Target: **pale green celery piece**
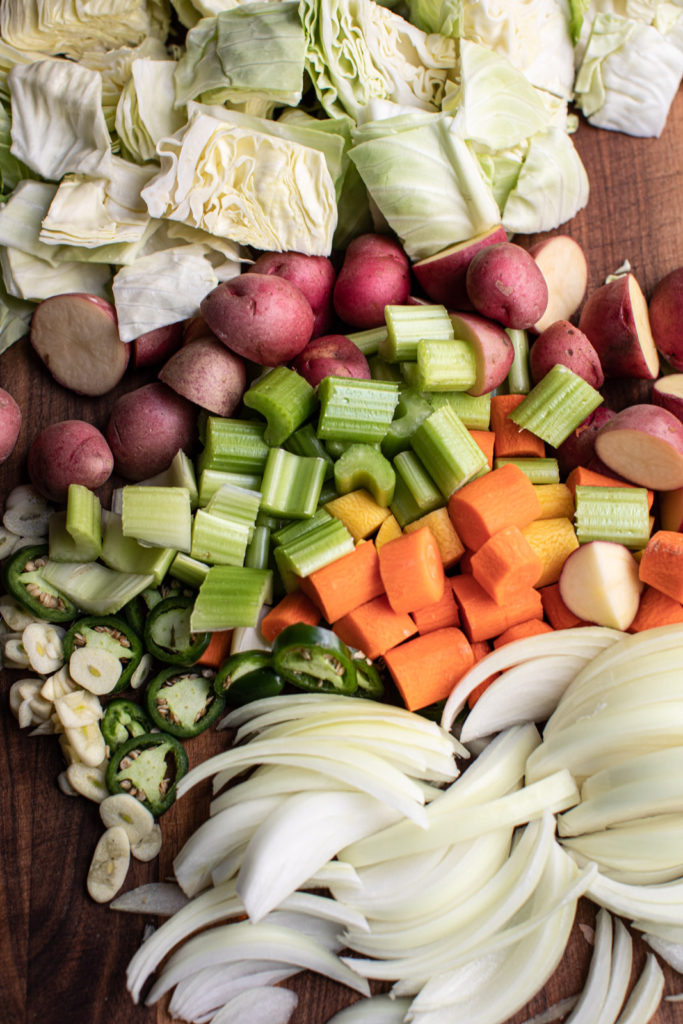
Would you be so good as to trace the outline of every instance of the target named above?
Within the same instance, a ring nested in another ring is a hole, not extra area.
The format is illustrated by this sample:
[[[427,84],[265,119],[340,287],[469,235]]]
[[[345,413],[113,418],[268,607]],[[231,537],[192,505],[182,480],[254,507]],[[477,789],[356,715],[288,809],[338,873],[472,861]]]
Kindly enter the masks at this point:
[[[401,377],[406,386],[415,390],[419,390],[419,373],[417,361],[416,359],[412,361],[403,361],[399,364]]]
[[[334,460],[316,435],[315,428],[312,423],[306,423],[291,434],[283,446],[289,451],[300,456],[316,457],[323,458],[326,462],[325,479],[329,478],[333,474]]]
[[[209,569],[209,565],[198,560],[183,552],[178,552],[174,556],[168,571],[169,575],[195,589],[198,589],[205,577]]]
[[[479,396],[474,396],[464,392],[431,392],[428,397],[434,411],[448,405],[458,416],[465,426],[471,430],[488,430],[490,425],[491,394],[489,393]]]
[[[382,452],[389,458],[393,458],[398,452],[409,448],[412,435],[417,427],[433,410],[428,398],[411,388],[405,388],[400,393],[393,420],[381,444]]]
[[[399,395],[398,383],[335,377],[330,376],[323,379],[318,387],[318,397],[320,401],[320,411],[317,430],[318,437],[324,440],[356,441],[363,443],[381,442],[391,424]]]
[[[559,467],[557,459],[539,457],[537,458],[494,458],[493,468],[497,469],[509,463],[513,463],[521,469],[533,484],[542,485],[560,483]]]
[[[72,560],[79,561],[93,560],[99,557],[102,549],[102,510],[100,501],[96,494],[88,488],[82,485],[71,483],[68,489],[66,515],[66,530],[72,538],[80,555]]]
[[[258,412],[268,421],[263,435],[266,443],[271,446],[279,446],[314,413],[317,403],[315,390],[299,373],[285,366],[277,366],[253,383],[243,395],[244,405]]]
[[[477,374],[476,359],[471,345],[467,340],[455,339],[448,341],[421,339],[417,346],[417,387],[423,391],[466,391],[475,384]]]
[[[401,528],[418,519],[423,513],[422,509],[418,505],[399,472],[397,472],[393,499],[390,506],[390,510],[398,522]]]
[[[260,490],[262,478],[262,474],[228,472],[206,469],[200,473],[199,483],[198,502],[199,507],[205,507],[221,487],[229,485],[253,491]]]
[[[417,356],[417,346],[420,339],[448,340],[454,337],[453,326],[446,308],[442,305],[385,305],[386,337],[380,344],[378,350],[380,357],[391,363],[410,361],[415,361]]]
[[[617,542],[630,549],[637,550],[644,548],[650,536],[650,527],[647,488],[638,487],[607,487],[580,485],[575,488],[575,514],[574,521],[578,542],[582,544],[597,540]]]
[[[241,487],[233,483],[229,482],[222,485],[211,497],[206,506],[206,511],[213,515],[233,521],[248,527],[250,536],[254,526],[261,502],[261,494],[259,490]]]
[[[179,551],[189,552],[191,547],[192,513],[189,493],[184,488],[144,486],[131,484],[124,486],[122,493],[122,528],[124,536],[134,538],[140,542]]]
[[[378,505],[386,507],[391,503],[395,485],[395,472],[390,461],[374,446],[360,443],[350,445],[334,464],[334,477],[336,489],[339,495],[362,488],[368,490]]]
[[[50,517],[48,525],[48,534],[49,556],[52,560],[60,562],[83,562],[96,560],[99,556],[99,550],[94,552],[93,544],[76,542],[68,531],[66,526],[67,518],[66,510],[55,510]]]
[[[396,474],[400,478],[410,494],[421,516],[444,505],[444,497],[417,455],[412,451],[407,450],[396,454],[393,463]]]
[[[281,573],[283,568],[299,577],[306,576],[354,549],[354,541],[349,531],[340,520],[331,516],[331,521],[322,523],[316,529],[275,548],[273,553],[277,566]]]
[[[308,518],[315,514],[326,471],[326,462],[322,458],[295,455],[283,448],[271,448],[263,475],[261,487],[261,507],[267,513],[285,518],[297,519]]]
[[[234,628],[240,626],[256,626],[262,606],[271,599],[273,571],[242,566],[217,565],[210,567],[199,589],[190,618],[190,627],[193,632],[200,632]]]
[[[603,399],[599,392],[578,375],[562,364],[557,364],[552,367],[513,411],[509,414],[509,418],[521,428],[527,429],[556,449],[586,417],[602,403]]]
[[[449,406],[445,406],[428,416],[415,432],[410,444],[446,500],[455,491],[487,466],[486,456],[473,439],[464,424]]]
[[[192,558],[211,564],[235,565],[239,566],[243,565],[251,531],[247,524],[229,519],[224,516],[212,514],[205,509],[200,508],[195,513],[193,518],[190,554]]]
[[[179,448],[166,470],[165,470],[155,476],[140,482],[141,484],[170,487],[184,487],[190,495],[191,508],[195,508],[198,503],[198,491],[197,478],[194,465],[192,461],[185,451]]]
[[[276,528],[272,535],[272,542],[274,547],[282,545],[286,545],[290,542],[316,530],[321,525],[332,521],[333,517],[326,509],[319,507],[309,519],[296,520],[286,523],[286,525]]]
[[[531,380],[529,364],[529,344],[527,331],[518,329],[506,328],[506,332],[512,343],[514,352],[513,361],[506,379],[508,394],[527,394],[531,388]]]
[[[402,383],[404,379],[402,375],[400,366],[390,363],[377,354],[369,357],[368,361],[372,379],[378,381]]]
[[[264,569],[268,568],[270,557],[270,549],[271,529],[267,526],[256,526],[248,545],[245,556],[244,565],[248,567]]]
[[[162,548],[154,546],[143,546],[134,538],[124,536],[121,515],[103,509],[103,535],[101,559],[108,568],[123,573],[142,573],[153,577],[153,586],[159,586],[168,571],[176,553],[173,548]]]
[[[346,335],[361,351],[367,357],[378,354],[381,345],[386,343],[387,331],[385,325],[356,332],[351,332]],[[373,372],[373,378],[376,376]]]
[[[150,574],[118,572],[96,561],[81,563],[60,563],[49,560],[41,571],[46,581],[56,588],[84,611],[90,614],[99,615],[115,614],[129,601],[154,584],[154,577]]]

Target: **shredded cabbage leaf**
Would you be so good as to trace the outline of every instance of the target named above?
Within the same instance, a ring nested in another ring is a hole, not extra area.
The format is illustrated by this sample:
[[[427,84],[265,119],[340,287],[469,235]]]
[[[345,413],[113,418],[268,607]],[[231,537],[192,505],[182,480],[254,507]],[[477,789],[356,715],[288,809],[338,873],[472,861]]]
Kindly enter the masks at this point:
[[[514,187],[507,198],[503,211],[503,224],[508,232],[525,234],[552,230],[570,219],[587,204],[589,196],[589,183],[587,173],[570,136],[559,128],[552,128],[534,136],[529,142],[528,151]]]
[[[131,65],[131,74],[121,93],[116,110],[115,125],[125,155],[135,162],[157,161],[156,145],[161,139],[178,131],[185,124],[186,114],[183,109],[177,109],[174,80],[175,61],[166,60],[135,59]]]
[[[5,287],[9,295],[20,299],[37,302],[54,295],[75,292],[85,292],[107,298],[111,275],[110,267],[99,263],[69,262],[61,262],[56,265],[15,248],[3,247],[0,251],[0,266]]]

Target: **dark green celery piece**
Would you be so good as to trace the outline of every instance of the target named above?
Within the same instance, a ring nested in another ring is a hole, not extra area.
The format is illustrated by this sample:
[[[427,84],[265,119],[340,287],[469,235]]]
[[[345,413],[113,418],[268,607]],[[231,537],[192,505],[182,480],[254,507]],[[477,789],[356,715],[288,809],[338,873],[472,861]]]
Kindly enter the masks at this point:
[[[330,376],[323,379],[318,387],[318,397],[320,401],[320,412],[317,431],[318,437],[327,440],[353,441],[370,444],[382,441],[392,421],[399,394],[398,383],[384,382]]]
[[[446,308],[439,304],[405,305],[390,305],[385,306],[385,317],[387,329],[386,339],[379,345],[379,354],[387,361],[393,363],[416,360],[418,342],[423,339],[448,340],[454,337],[453,326]]]
[[[377,381],[392,382],[396,382],[400,384],[403,380],[402,374],[399,366],[388,362],[378,355],[373,355],[368,360],[372,379]]]
[[[476,360],[472,346],[468,341],[459,339],[442,340],[422,339],[417,344],[417,387],[423,391],[466,391],[475,384],[477,375]]]
[[[280,572],[299,577],[306,576],[354,549],[354,541],[349,531],[340,520],[331,516],[329,521],[320,523],[316,528],[304,534],[274,548],[274,558]]]
[[[334,484],[333,480],[323,483],[323,487],[321,490],[319,498],[319,506],[322,506],[340,496],[339,495]]]
[[[279,446],[312,415],[316,407],[316,391],[301,375],[285,366],[277,366],[253,383],[244,394],[243,399],[244,405],[260,413],[268,422],[263,435],[267,444],[271,446]]]
[[[431,392],[428,397],[434,411],[448,405],[458,416],[467,429],[488,430],[490,422],[491,395],[472,396],[465,392]]]
[[[242,626],[257,626],[260,609],[268,600],[272,591],[272,571],[242,566],[217,565],[210,567],[196,597],[190,620],[190,626],[193,631],[211,631]]]
[[[120,572],[152,574],[153,585],[158,586],[168,571],[176,554],[175,549],[143,546],[135,538],[123,536],[121,516],[105,510],[103,516],[104,528],[101,559],[110,569]]]
[[[595,541],[612,541],[633,550],[639,550],[647,544],[650,534],[650,527],[647,489],[633,486],[627,487],[621,486],[609,487],[578,485],[575,489],[575,512],[574,523],[579,544]]]
[[[395,471],[388,459],[374,446],[359,443],[350,445],[334,464],[334,475],[336,488],[339,494],[345,494],[351,491],[363,488],[370,492],[377,504],[387,508],[393,497],[395,482]]]
[[[333,460],[334,461],[341,457],[353,444],[362,443],[354,441],[328,440],[325,443],[325,449]],[[381,446],[378,442],[367,446],[369,447],[373,447],[380,451]]]
[[[387,458],[393,459],[398,452],[410,448],[410,439],[418,425],[430,415],[433,410],[428,399],[415,389],[407,388],[400,392],[398,401],[393,419],[381,444],[382,451]]]
[[[287,451],[283,448],[272,448],[269,453],[261,484],[261,507],[267,513],[285,518],[298,519],[311,517],[316,510],[325,474],[326,464],[324,460],[316,457],[299,456]]]
[[[389,509],[396,519],[402,529],[408,524],[420,518],[423,513],[400,475],[397,472],[395,489],[393,499]]]
[[[307,519],[297,520],[287,523],[272,533],[272,542],[274,547],[287,544],[291,541],[309,534],[322,524],[332,521],[333,517],[328,511],[320,506],[311,517]]]
[[[271,530],[269,526],[255,526],[253,533],[246,550],[244,561],[244,565],[248,567],[265,569],[269,566]]]
[[[602,403],[603,397],[586,381],[563,364],[555,364],[508,416],[520,428],[527,429],[553,447],[557,448],[587,416]]]
[[[329,479],[334,473],[334,460],[328,452],[316,434],[315,429],[311,423],[307,423],[293,432],[283,445],[288,451],[300,456],[323,458],[326,463],[325,480]]]
[[[199,457],[197,468],[200,475],[206,470],[215,470],[219,472],[261,476],[268,452],[268,446],[264,439],[264,423],[251,420],[208,416],[206,424],[204,448]]]
[[[495,458],[493,464],[493,468],[497,469],[509,463],[513,463],[521,469],[533,484],[546,485],[560,482],[560,477],[558,461],[554,458],[530,457],[526,458]]]
[[[448,499],[453,492],[488,466],[485,455],[455,412],[447,405],[428,416],[414,433],[411,445],[444,497]]]
[[[396,474],[400,478],[412,497],[418,510],[420,516],[444,505],[443,495],[414,451],[405,451],[400,453],[395,457],[393,462]]]
[[[508,393],[527,394],[531,388],[531,382],[529,362],[529,345],[527,331],[519,329],[506,328],[506,332],[512,343],[514,352],[513,362],[508,373],[506,381]]]

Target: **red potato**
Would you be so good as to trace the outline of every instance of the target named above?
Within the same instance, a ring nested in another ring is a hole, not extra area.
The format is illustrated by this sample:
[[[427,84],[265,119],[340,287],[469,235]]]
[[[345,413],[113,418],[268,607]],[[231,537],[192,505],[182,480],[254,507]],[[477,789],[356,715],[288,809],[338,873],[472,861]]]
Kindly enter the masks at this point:
[[[585,334],[567,320],[559,320],[546,327],[538,336],[531,346],[529,357],[529,366],[534,383],[538,383],[555,364],[563,364],[598,390],[604,382],[604,376],[598,355],[591,343]]]
[[[183,342],[184,332],[184,321],[180,321],[145,333],[133,341],[134,357],[135,366],[139,368],[147,367],[163,363],[176,351],[178,350]]]
[[[671,365],[674,369],[683,371],[683,266],[675,269],[661,279],[655,287],[649,302],[649,318],[655,345],[659,352]]]
[[[110,477],[114,466],[113,453],[103,434],[93,425],[85,421],[73,419],[56,422],[48,426],[35,437],[29,448],[27,466],[29,477],[35,489],[50,501],[63,502],[67,499],[69,484],[80,484],[94,490],[103,485]]]
[[[600,390],[604,400],[608,406],[617,413],[628,406],[639,404],[649,404],[652,400],[654,381],[641,378],[623,377],[610,377],[605,380]]]
[[[371,379],[370,369],[366,358],[357,345],[344,335],[325,335],[313,339],[292,363],[293,368],[315,388],[325,376],[338,376],[365,379]]]
[[[659,497],[659,511],[661,528],[666,531],[683,532],[683,487],[664,492]]]
[[[246,370],[244,361],[214,337],[200,337],[186,344],[171,356],[158,373],[158,378],[176,392],[195,404],[217,415],[225,417],[230,417],[241,401],[246,385]]]
[[[576,466],[584,466],[598,471],[594,454],[595,439],[602,426],[616,415],[615,411],[605,406],[601,405],[590,414],[567,438],[555,451],[561,475],[565,478]]]
[[[660,378],[655,382],[652,391],[652,402],[656,405],[667,410],[672,413],[683,423],[683,373],[668,375]]]
[[[100,297],[84,293],[70,293],[50,297],[40,303],[33,314],[30,329],[30,343],[58,384],[79,394],[97,396],[109,393],[121,379],[128,365],[131,347],[120,340],[115,309],[113,305]]]
[[[16,445],[22,427],[22,414],[19,406],[11,394],[0,387],[0,463],[5,462],[12,453]]]
[[[465,280],[468,266],[475,254],[486,246],[507,241],[507,234],[501,223],[467,240],[455,244],[435,254],[413,264],[412,268],[416,279],[431,301],[445,306],[451,310],[467,310],[472,308],[467,293]]]
[[[354,239],[347,248],[343,264],[336,280],[333,292],[333,305],[338,316],[348,325],[360,329],[367,329],[384,324],[384,309],[386,305],[407,303],[410,291],[410,268],[408,260],[399,244],[389,237],[375,234],[365,234]]]
[[[245,273],[216,286],[201,302],[200,311],[207,325],[224,345],[239,355],[260,365],[274,366],[289,362],[301,352],[313,334],[314,316],[309,302],[298,288],[285,278],[270,274]]]
[[[541,270],[548,289],[548,303],[545,311],[532,328],[539,334],[557,320],[569,320],[579,308],[586,292],[588,276],[588,270],[585,255],[580,245],[570,236],[559,234],[538,242],[530,247],[529,252]]]
[[[613,278],[590,294],[579,317],[579,327],[587,336],[598,353],[605,377],[630,377],[655,380],[659,371],[659,358],[650,327],[647,304],[639,284],[634,276],[629,273]]]
[[[598,433],[595,440],[595,454],[614,473],[636,485],[659,491],[667,491],[683,486],[683,424],[671,412],[654,405],[641,404],[626,408],[618,413],[605,424]]]
[[[332,296],[336,275],[334,266],[329,258],[297,252],[267,252],[261,254],[249,269],[250,273],[272,274],[287,279],[299,289],[309,302],[314,315],[313,338],[317,337],[328,332],[332,326],[334,315]]]
[[[565,560],[559,579],[560,595],[565,605],[580,619],[601,626],[622,630],[626,630],[635,617],[639,606],[642,583],[639,578],[638,564],[632,553],[623,545],[606,541],[592,541],[577,548]]]
[[[508,335],[500,325],[474,314],[464,313],[452,313],[451,317],[455,338],[469,342],[474,353],[476,365],[476,382],[467,390],[470,395],[478,396],[491,392],[505,380],[514,358],[514,348]]]
[[[150,383],[120,396],[112,407],[105,434],[113,454],[117,472],[128,480],[139,481],[155,475],[167,467],[179,449],[189,451],[197,438],[197,407],[160,381]]]
[[[480,249],[470,262],[466,276],[467,296],[477,312],[510,328],[528,329],[538,322],[546,309],[548,301],[548,288],[544,277],[538,265],[529,252],[515,243],[503,242]]]

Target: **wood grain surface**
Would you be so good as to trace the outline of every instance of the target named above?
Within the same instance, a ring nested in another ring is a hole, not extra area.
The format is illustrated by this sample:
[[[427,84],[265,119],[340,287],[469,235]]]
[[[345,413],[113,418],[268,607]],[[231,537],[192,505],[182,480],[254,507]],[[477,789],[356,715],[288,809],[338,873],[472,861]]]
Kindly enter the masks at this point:
[[[63,764],[58,746],[53,737],[31,738],[20,732],[6,702],[11,676],[4,674],[1,693],[0,794],[0,1022],[12,1024],[168,1024],[165,1008],[133,1006],[125,987],[125,968],[148,922],[138,916],[118,913],[90,901],[84,888],[88,865],[101,829],[96,806],[83,799],[63,796],[56,781]],[[584,246],[589,262],[589,289],[597,286],[626,259],[648,296],[658,279],[683,261],[683,95],[680,91],[661,139],[638,139],[581,125],[575,140],[591,179],[590,205],[560,231],[571,234]],[[23,340],[0,357],[0,384],[14,395],[24,411],[24,425],[15,453],[0,469],[0,499],[14,484],[26,481],[25,456],[32,436],[51,421],[75,416],[103,426],[114,395],[141,382],[130,372],[115,394],[87,401],[57,386]],[[164,844],[161,859],[150,864],[133,863],[125,888],[169,875],[173,855],[206,810],[207,790],[196,790],[162,818]],[[580,991],[591,952],[585,929],[578,925],[560,968],[531,1005],[511,1019],[516,1024],[561,997]],[[340,986],[303,974],[295,983],[301,1000],[291,1024],[322,1024],[350,998]],[[224,740],[214,732],[188,743],[192,763],[220,747]],[[681,1004],[663,1002],[654,1019],[655,1024],[672,1024],[683,1019]],[[587,902],[580,907],[579,922],[591,923],[595,910]],[[680,976],[667,975],[667,993],[683,989]]]

